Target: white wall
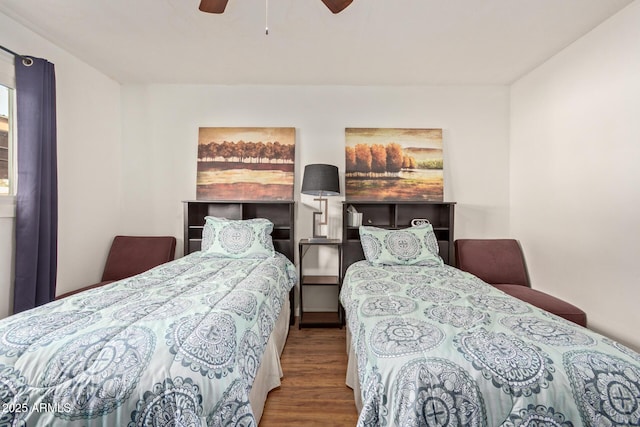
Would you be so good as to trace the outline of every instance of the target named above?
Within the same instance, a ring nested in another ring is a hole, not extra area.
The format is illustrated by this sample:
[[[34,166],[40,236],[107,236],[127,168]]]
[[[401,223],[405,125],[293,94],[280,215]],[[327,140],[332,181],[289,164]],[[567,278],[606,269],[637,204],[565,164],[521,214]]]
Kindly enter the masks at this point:
[[[507,87],[346,87],[149,85],[151,86],[123,86],[123,179],[126,184],[123,191],[123,226],[125,232],[166,233],[177,236],[180,241],[177,252],[182,253],[182,200],[195,199],[198,127],[211,126],[287,126],[296,128],[296,181],[295,196],[298,201],[304,165],[311,163],[330,163],[338,166],[343,180],[344,168],[344,127],[435,127],[444,129],[445,169],[445,200],[457,202],[456,237],[475,236],[505,236],[508,232],[508,130],[509,96]],[[298,203],[296,239],[311,236],[311,209]],[[331,198],[330,236],[340,237],[342,198]],[[335,302],[324,299],[316,309],[335,307]],[[302,201],[313,204],[311,197]]]
[[[13,305],[13,288],[12,281],[14,276],[15,216],[15,197],[12,195],[2,195],[0,198],[0,297],[0,319],[5,317],[11,313]],[[15,84],[15,75],[13,61],[13,55],[6,54],[5,52],[0,52],[0,85],[7,87],[14,88]],[[0,97],[0,115],[8,116],[9,112],[7,108],[9,105],[5,90]]]
[[[0,13],[0,39],[3,45],[19,53],[45,58],[56,65],[56,78],[58,126],[59,230],[58,253],[58,293],[62,293],[99,280],[108,248],[114,235],[117,231],[120,217],[121,152],[120,103],[120,85],[111,79],[4,15]],[[6,260],[13,250],[14,220],[3,218],[0,224],[0,233],[3,243],[11,241],[11,250],[0,249],[0,299],[6,301],[0,308],[0,318],[7,316],[12,305],[12,269],[3,267],[14,263]]]
[[[15,217],[15,211],[13,198],[0,198],[0,319],[5,317],[12,313],[13,301],[13,283],[12,279],[14,275],[14,251],[15,241],[14,237]]]
[[[521,239],[529,266],[534,287],[570,301],[587,312],[589,327],[640,350],[640,309],[640,105],[640,2],[636,1],[626,8],[513,85],[511,95],[511,233]]]

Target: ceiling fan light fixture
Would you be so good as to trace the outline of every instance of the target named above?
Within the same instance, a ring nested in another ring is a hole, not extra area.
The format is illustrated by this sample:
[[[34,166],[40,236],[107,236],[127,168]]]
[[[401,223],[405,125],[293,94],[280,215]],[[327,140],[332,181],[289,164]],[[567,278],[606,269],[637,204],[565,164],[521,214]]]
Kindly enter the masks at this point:
[[[201,0],[199,8],[200,11],[208,13],[213,13],[220,14],[224,12],[227,4],[229,0]]]
[[[199,7],[199,10],[207,13],[222,14],[225,10],[228,0],[201,0]],[[335,14],[339,13],[351,4],[353,0],[321,0],[330,11]]]
[[[331,12],[335,14],[339,13],[352,3],[353,0],[322,0],[322,1]]]

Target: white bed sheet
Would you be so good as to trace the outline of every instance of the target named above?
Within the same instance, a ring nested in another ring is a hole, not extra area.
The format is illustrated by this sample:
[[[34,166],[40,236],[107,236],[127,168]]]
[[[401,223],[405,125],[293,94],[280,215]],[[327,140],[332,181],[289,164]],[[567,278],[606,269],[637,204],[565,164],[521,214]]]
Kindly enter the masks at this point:
[[[360,384],[358,377],[357,356],[355,355],[355,351],[352,345],[352,338],[348,325],[346,328],[346,349],[348,356],[348,362],[346,376],[346,385],[353,389],[355,404],[359,415],[362,408],[362,401]]]
[[[261,418],[269,391],[280,386],[283,375],[280,359],[289,331],[290,305],[289,299],[287,298],[282,308],[273,330],[268,341],[255,379],[249,396],[249,400],[256,422],[259,423]]]

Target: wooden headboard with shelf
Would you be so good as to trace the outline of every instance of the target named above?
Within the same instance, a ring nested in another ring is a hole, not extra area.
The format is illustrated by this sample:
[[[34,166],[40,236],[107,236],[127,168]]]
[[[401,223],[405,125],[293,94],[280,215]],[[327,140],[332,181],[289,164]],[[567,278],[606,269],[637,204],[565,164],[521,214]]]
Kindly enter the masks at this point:
[[[295,245],[294,234],[294,215],[295,201],[210,201],[197,200],[193,201],[184,201],[184,255],[200,250],[205,219],[206,216],[213,216],[239,220],[257,218],[267,218],[274,224],[272,235],[275,250],[282,253],[294,263],[294,249]]]
[[[430,202],[408,201],[344,201],[343,206],[343,234],[342,238],[343,244],[343,277],[347,267],[357,261],[364,259],[358,227],[348,226],[348,207],[353,206],[362,216],[362,225],[367,225],[389,229],[396,229],[410,227],[412,219],[427,219],[432,225],[438,241],[440,251],[440,255],[446,264],[454,265],[454,247],[453,243],[454,229],[454,214],[455,202]]]

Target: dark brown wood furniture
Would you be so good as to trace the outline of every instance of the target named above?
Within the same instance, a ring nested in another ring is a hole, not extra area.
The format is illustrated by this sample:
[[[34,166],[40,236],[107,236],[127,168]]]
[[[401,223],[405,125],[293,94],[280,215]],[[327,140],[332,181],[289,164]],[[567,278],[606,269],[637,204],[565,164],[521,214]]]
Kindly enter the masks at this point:
[[[275,250],[285,255],[290,260],[294,263],[294,215],[295,201],[219,201],[191,200],[183,201],[184,207],[184,255],[200,250],[205,219],[206,216],[212,216],[238,220],[256,218],[267,218],[274,224],[272,238]],[[291,311],[290,324],[294,324],[294,290],[290,294]]]
[[[304,289],[308,286],[337,286],[338,295],[341,289],[342,277],[342,242],[338,239],[315,240],[313,239],[301,239],[299,243],[299,267],[300,289],[300,311],[299,328],[306,327],[342,327],[343,323],[343,312],[339,302],[340,301],[336,301],[336,311],[326,312],[305,312],[303,302]],[[337,249],[338,263],[338,269],[335,275],[309,275],[304,273],[304,258],[307,251],[313,247],[319,247],[324,246],[334,247]]]
[[[360,240],[359,227],[348,225],[348,207],[352,206],[359,212],[363,214],[362,225],[368,225],[388,229],[397,229],[410,227],[412,219],[426,219],[431,223],[438,240],[440,255],[446,264],[454,266],[454,247],[453,243],[454,229],[454,214],[455,202],[383,201],[344,201],[343,206],[343,252],[342,275],[351,264],[364,258]]]

